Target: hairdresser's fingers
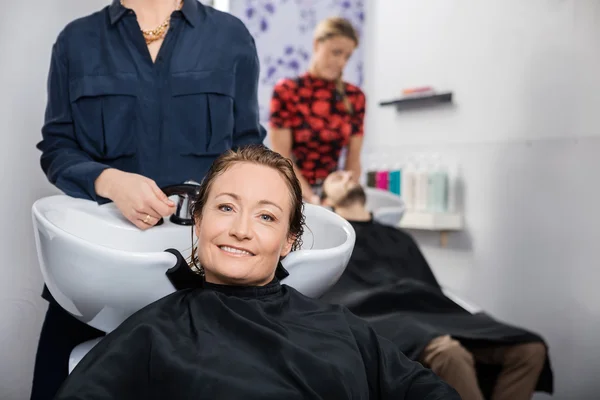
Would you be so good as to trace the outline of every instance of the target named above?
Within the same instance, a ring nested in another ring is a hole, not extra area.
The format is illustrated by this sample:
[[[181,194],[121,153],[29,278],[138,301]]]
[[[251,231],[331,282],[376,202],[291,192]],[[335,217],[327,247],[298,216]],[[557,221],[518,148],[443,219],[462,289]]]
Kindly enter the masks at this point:
[[[145,224],[151,227],[151,226],[155,226],[158,221],[159,221],[161,217],[160,216],[158,217],[148,214],[139,213],[138,218],[138,220],[140,220]]]
[[[152,206],[145,205],[141,207],[135,207],[129,215],[133,218],[143,218],[147,216],[145,215],[149,215],[152,217],[157,219],[161,217],[162,215],[151,207]]]
[[[156,185],[153,180],[147,179],[146,180],[140,189],[136,194],[137,198],[134,204],[134,210],[140,213],[148,214],[158,219],[163,216],[171,215],[175,210],[174,203],[166,197],[166,196]],[[169,207],[169,204],[173,204],[173,207]],[[157,196],[160,192],[161,197]],[[164,200],[164,199],[166,199],[166,204]]]
[[[142,230],[146,230],[152,227],[152,226],[148,220],[147,213],[146,216],[142,216],[142,214],[139,214],[139,217],[128,218],[128,220],[138,228]],[[144,220],[148,221],[149,222],[145,222]],[[156,222],[156,219],[152,219],[155,220]]]
[[[150,187],[158,200],[159,200],[163,203],[169,208],[167,209],[174,209],[175,207],[175,203],[167,197],[167,196],[158,186],[154,181],[150,180],[149,183]],[[167,215],[162,214],[165,216]]]
[[[132,206],[127,212],[123,212],[123,215],[132,223],[136,226],[141,229],[146,229],[154,225],[161,217],[158,213],[151,209],[142,207],[139,210]]]
[[[173,206],[168,205],[161,199],[156,196],[155,192],[152,192],[152,196],[146,201],[146,208],[144,208],[144,211],[150,210],[154,214],[165,217],[171,215],[175,211],[175,207],[174,203],[167,199]]]

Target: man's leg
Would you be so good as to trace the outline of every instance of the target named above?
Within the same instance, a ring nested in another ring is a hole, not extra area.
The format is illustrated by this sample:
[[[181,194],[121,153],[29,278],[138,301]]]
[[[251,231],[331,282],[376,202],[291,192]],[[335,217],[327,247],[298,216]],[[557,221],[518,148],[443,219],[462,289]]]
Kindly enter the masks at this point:
[[[51,301],[48,308],[40,336],[35,363],[31,400],[48,400],[53,399],[56,393],[68,375],[68,363],[70,354],[74,347],[86,341],[102,336],[103,333],[81,322],[66,312],[56,302]]]
[[[485,400],[478,385],[474,358],[460,343],[449,336],[442,336],[434,339],[430,342],[420,357],[420,362],[425,366],[429,368],[457,391],[463,400]]]
[[[476,360],[483,363],[501,365],[502,369],[499,375],[492,395],[491,400],[531,400],[540,374],[546,359],[546,348],[544,344],[538,342],[507,346],[506,345],[484,348],[476,348],[470,349]]]

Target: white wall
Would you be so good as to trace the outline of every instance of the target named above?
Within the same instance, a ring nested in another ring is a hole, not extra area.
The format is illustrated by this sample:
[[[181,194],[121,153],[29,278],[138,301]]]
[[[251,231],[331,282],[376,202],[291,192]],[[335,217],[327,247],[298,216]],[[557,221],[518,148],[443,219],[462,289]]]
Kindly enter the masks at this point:
[[[3,144],[0,148],[0,188],[2,192],[2,227],[0,231],[0,259],[2,264],[0,282],[0,399],[13,400],[28,399],[37,342],[47,304],[40,296],[43,285],[35,251],[30,212],[32,203],[38,198],[56,192],[47,181],[39,166],[39,153],[34,147],[40,139],[46,96],[46,79],[48,71],[51,47],[60,29],[72,19],[87,14],[108,4],[109,0],[60,0],[46,1],[38,0],[33,2],[11,2],[4,4],[1,16],[0,52],[2,60],[0,64],[0,85],[3,89],[0,99],[0,117]]]
[[[597,184],[600,160],[600,3],[596,0],[515,0],[477,1],[451,0],[380,0],[368,2],[365,53],[365,84],[368,100],[365,158],[367,165],[376,153],[405,157],[416,152],[437,151],[460,163],[464,187],[463,204],[466,220],[466,231],[450,235],[449,248],[441,249],[437,235],[415,233],[440,280],[503,320],[537,331],[548,340],[556,378],[556,399],[596,399],[600,372],[600,348],[597,337],[600,330],[600,296],[596,287],[600,279],[600,255],[596,241],[600,237],[599,216],[600,190]],[[454,90],[456,107],[397,112],[393,107],[378,107],[379,102],[397,97],[403,88],[424,85]]]

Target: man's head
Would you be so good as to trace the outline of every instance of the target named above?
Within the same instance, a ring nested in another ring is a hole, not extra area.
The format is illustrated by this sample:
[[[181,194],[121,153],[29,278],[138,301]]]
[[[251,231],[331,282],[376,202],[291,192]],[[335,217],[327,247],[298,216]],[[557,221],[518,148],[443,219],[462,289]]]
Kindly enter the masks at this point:
[[[361,185],[352,178],[352,173],[347,171],[337,171],[330,174],[324,181],[322,189],[322,201],[323,205],[335,208],[341,208],[359,205],[364,206],[366,202],[366,195],[364,190]]]

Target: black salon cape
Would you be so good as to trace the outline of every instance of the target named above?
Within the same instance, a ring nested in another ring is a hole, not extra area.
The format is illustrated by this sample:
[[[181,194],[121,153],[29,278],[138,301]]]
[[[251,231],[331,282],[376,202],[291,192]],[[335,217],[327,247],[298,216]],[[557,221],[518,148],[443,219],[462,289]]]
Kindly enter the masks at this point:
[[[378,334],[392,341],[411,359],[417,360],[429,341],[438,336],[450,335],[466,346],[483,346],[532,342],[544,342],[541,337],[528,331],[499,322],[484,313],[471,314],[444,295],[432,271],[413,238],[402,230],[370,221],[366,222],[350,221],[356,232],[355,247],[347,268],[338,282],[320,299],[335,304],[342,304],[355,314],[368,321]],[[490,392],[499,371],[499,367],[478,365],[478,376],[483,392]],[[553,393],[553,373],[548,359],[537,384],[537,390]]]
[[[206,284],[201,288],[180,290],[148,306],[131,317],[93,348],[75,368],[55,398],[59,400],[81,400],[150,399],[162,400],[231,399],[322,399],[326,400],[359,399],[409,399],[414,400],[461,399],[454,390],[428,370],[409,360],[389,341],[379,338],[367,324],[343,307],[330,305],[306,297],[276,280],[265,287],[237,287]]]

